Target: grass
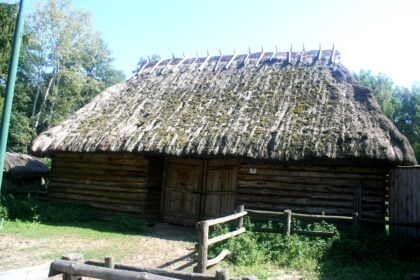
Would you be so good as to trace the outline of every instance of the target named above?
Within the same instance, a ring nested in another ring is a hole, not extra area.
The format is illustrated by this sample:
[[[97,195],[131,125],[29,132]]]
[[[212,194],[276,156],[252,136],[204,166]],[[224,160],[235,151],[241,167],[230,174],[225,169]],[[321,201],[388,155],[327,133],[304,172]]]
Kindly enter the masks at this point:
[[[0,233],[1,236],[9,237],[10,242],[14,242],[21,243],[21,246],[13,244],[14,249],[22,253],[22,258],[26,258],[27,255],[31,255],[36,262],[43,261],[49,261],[61,257],[64,253],[74,251],[82,253],[86,259],[101,259],[106,255],[112,255],[116,261],[120,261],[125,257],[130,257],[136,252],[135,247],[127,244],[135,244],[148,236],[115,232],[111,223],[95,221],[91,222],[75,223],[68,225],[52,225],[33,222],[11,221],[6,221]]]

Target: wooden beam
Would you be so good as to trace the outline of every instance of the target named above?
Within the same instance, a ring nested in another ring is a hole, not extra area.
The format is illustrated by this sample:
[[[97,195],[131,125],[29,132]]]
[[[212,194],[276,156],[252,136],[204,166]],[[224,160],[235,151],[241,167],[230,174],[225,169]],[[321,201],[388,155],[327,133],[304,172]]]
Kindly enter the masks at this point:
[[[212,238],[208,240],[208,246],[222,241],[227,239],[241,234],[245,232],[247,230],[243,227],[239,229],[222,235],[215,237]]]
[[[174,278],[185,280],[214,280],[214,275],[208,274],[188,272],[183,271],[169,270],[159,268],[142,266],[134,266],[117,263],[114,266],[115,269],[126,270],[130,271],[143,272],[147,272],[153,274]],[[105,263],[101,262],[93,261],[87,261],[86,264],[102,267],[105,267]]]
[[[225,249],[218,255],[218,256],[214,258],[207,261],[207,267],[213,266],[214,265],[218,263],[223,260],[226,256],[230,255],[232,253],[229,250]]]
[[[349,221],[353,220],[353,217],[343,216],[334,216],[322,215],[304,214],[292,213],[292,217],[297,218],[301,218],[305,219],[306,218],[310,219],[329,220],[338,220]]]
[[[199,223],[199,248],[197,266],[197,272],[200,273],[205,273],[206,271],[207,266],[208,246],[208,242],[209,226],[208,221],[204,221]]]
[[[144,272],[124,271],[126,270],[113,269],[95,266],[83,264],[72,261],[60,260],[56,260],[51,264],[51,268],[57,271],[74,275],[84,276],[88,277],[101,279],[108,280],[117,280],[115,279],[124,280],[169,280],[174,278],[165,277]]]
[[[208,225],[211,226],[218,224],[224,223],[229,221],[234,220],[247,215],[247,212],[245,211],[243,212],[238,213],[223,217],[215,219],[207,220]]]

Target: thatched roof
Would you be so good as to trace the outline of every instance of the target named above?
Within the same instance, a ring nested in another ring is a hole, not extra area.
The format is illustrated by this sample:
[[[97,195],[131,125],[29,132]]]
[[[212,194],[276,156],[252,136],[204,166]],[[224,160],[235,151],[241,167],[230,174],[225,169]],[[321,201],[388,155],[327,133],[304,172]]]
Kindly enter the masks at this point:
[[[49,168],[44,164],[37,158],[30,155],[26,154],[11,152],[6,152],[6,153],[3,171],[13,176],[19,177],[28,176],[47,176],[49,173]]]
[[[339,63],[339,53],[331,51],[310,51],[303,53],[257,53],[246,55],[215,56],[204,58],[177,58],[148,63],[127,82],[112,86],[100,94],[66,121],[38,136],[33,143],[32,149],[36,154],[45,155],[57,152],[130,152],[146,154],[160,154],[182,156],[217,157],[225,156],[288,162],[370,160],[388,164],[413,164],[415,160],[412,149],[407,140],[383,114],[369,89],[358,84],[346,68]]]

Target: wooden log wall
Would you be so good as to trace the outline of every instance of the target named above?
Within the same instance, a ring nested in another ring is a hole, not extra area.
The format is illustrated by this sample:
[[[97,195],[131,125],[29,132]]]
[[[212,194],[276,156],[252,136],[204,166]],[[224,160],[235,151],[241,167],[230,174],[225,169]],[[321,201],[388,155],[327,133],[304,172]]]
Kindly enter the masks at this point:
[[[420,166],[415,166],[411,167],[399,167],[391,170],[390,175],[390,221],[395,222],[420,223]],[[390,233],[397,236],[403,236],[413,238],[420,238],[420,228],[396,226],[390,226]]]
[[[76,153],[60,153],[52,156],[52,174],[49,189],[49,198],[57,200],[87,204],[91,206],[98,218],[110,219],[120,214],[132,214],[146,219],[151,223],[156,222],[158,217],[162,160],[157,158],[146,158],[133,154],[120,154],[100,153],[96,154]]]
[[[349,167],[286,166],[276,165],[260,165],[242,161],[238,174],[237,193],[237,204],[244,204],[246,208],[255,209],[281,211],[288,209],[301,213],[319,214],[323,212],[330,215],[346,215],[351,216],[355,208],[356,190],[358,185],[361,185],[361,217],[383,219],[385,214],[385,188],[388,170],[379,168]]]

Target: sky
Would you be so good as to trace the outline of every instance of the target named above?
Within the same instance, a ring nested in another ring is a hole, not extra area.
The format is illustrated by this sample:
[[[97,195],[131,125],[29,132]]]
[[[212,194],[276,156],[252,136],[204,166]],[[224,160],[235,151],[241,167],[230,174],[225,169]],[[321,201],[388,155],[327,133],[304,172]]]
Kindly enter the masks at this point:
[[[315,0],[296,0],[292,1],[274,0],[143,0],[73,0],[73,8],[88,10],[92,15],[94,28],[99,31],[115,58],[114,66],[130,76],[140,57],[157,54],[164,58],[171,58],[173,52],[176,57],[182,57],[183,52],[187,57],[206,56],[208,50],[211,55],[224,54],[243,53],[260,51],[262,47],[267,51],[274,51],[276,46],[279,51],[288,51],[292,44],[293,50],[300,51],[304,43],[306,50],[318,49],[320,44],[323,49],[331,49],[333,44],[340,53],[342,63],[352,71],[357,72],[361,69],[371,69],[375,74],[381,72],[392,78],[395,84],[410,87],[415,80],[420,81],[420,0],[414,0]],[[31,2],[36,0],[25,0]]]

